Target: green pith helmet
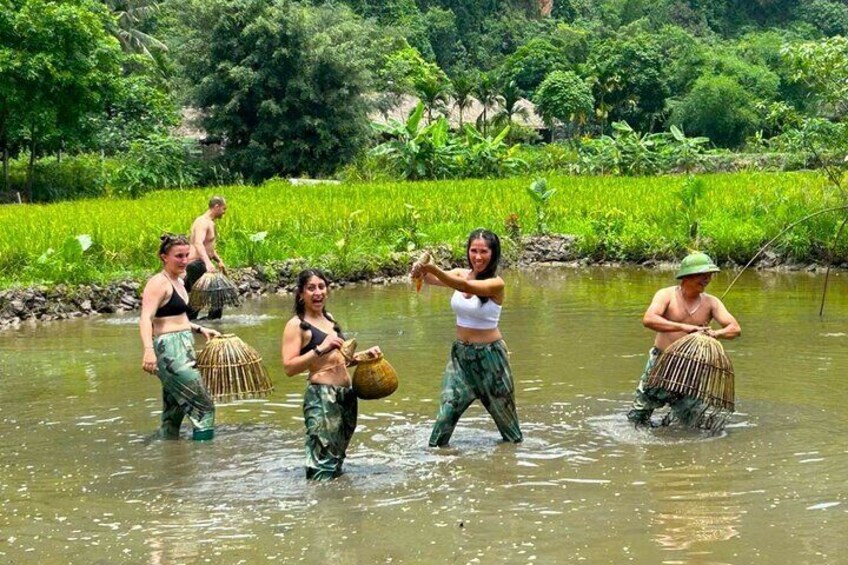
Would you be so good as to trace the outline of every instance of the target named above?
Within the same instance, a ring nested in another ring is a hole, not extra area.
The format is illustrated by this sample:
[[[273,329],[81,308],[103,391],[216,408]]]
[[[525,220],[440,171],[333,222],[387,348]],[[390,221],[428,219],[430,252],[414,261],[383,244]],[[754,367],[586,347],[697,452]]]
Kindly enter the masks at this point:
[[[691,275],[719,272],[720,270],[713,262],[711,258],[706,254],[701,252],[695,252],[689,254],[683,259],[677,272],[674,278],[679,279]]]

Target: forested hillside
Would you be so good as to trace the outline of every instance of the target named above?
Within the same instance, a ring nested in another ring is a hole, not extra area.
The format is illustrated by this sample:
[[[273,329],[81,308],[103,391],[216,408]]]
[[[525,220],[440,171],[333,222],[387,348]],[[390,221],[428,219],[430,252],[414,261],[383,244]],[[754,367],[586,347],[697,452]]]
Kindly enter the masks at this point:
[[[399,0],[312,2],[277,0],[0,0],[0,148],[3,160],[3,194],[38,201],[99,195],[134,196],[152,188],[235,182],[258,182],[276,176],[371,178],[376,170],[395,177],[499,176],[541,168],[576,173],[645,174],[698,166],[690,157],[724,149],[759,154],[780,154],[779,166],[807,166],[843,150],[848,70],[848,2],[841,0],[651,0]],[[386,116],[411,99],[422,101],[421,119],[370,125],[375,116]],[[665,143],[669,154],[690,151],[689,158],[665,160],[657,148]],[[642,152],[635,164],[619,155]],[[197,118],[193,123],[182,120],[188,107]],[[531,112],[544,127],[532,126]],[[556,145],[530,147],[553,140]]]

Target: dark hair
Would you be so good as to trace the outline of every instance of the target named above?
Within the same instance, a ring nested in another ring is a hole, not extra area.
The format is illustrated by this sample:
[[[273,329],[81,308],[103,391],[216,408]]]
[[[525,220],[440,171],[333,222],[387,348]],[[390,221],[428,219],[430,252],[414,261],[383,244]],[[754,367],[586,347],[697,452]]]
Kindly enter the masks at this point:
[[[169,233],[165,233],[160,236],[160,242],[159,253],[160,255],[167,254],[173,246],[182,245],[191,245],[186,235]]]
[[[489,230],[478,228],[469,235],[466,246],[466,257],[468,261],[469,267],[473,269],[470,257],[470,249],[472,242],[478,239],[483,239],[491,252],[491,258],[489,263],[485,269],[475,277],[478,281],[492,278],[496,276],[499,264],[501,253],[501,247],[499,238],[495,233]],[[479,297],[481,306],[490,299],[487,297]]]
[[[310,279],[316,277],[322,280],[329,289],[330,284],[329,280],[323,272],[317,269],[305,269],[298,274],[294,306],[295,315],[301,320],[300,329],[309,329],[309,325],[304,321],[305,311],[305,304],[301,297],[301,295]],[[322,312],[325,317],[333,323],[333,328],[340,337],[343,334],[340,326],[333,317],[326,312],[326,308],[322,308]]]

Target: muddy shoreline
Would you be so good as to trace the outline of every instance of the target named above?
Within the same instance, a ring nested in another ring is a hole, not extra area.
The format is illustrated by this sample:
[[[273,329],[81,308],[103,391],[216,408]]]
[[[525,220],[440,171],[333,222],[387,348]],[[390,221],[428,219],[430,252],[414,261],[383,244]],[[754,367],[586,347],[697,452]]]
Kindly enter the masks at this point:
[[[103,284],[38,286],[0,291],[0,330],[18,327],[21,325],[138,310],[140,306],[143,282],[136,280],[121,280]],[[616,267],[633,266],[652,269],[671,270],[675,267],[674,263],[652,260],[634,263],[599,260],[579,256],[575,237],[567,235],[524,237],[521,242],[504,251],[504,265],[510,268],[527,269],[546,266],[566,266],[576,268],[592,266]],[[293,291],[297,272],[310,265],[303,259],[291,259],[267,265],[231,270],[230,274],[243,299],[269,294],[285,294]],[[387,284],[405,279],[410,265],[418,255],[418,251],[393,254],[377,267],[361,270],[343,278],[333,278],[333,286],[340,287],[358,283]],[[754,268],[778,271],[823,271],[824,267],[815,263],[790,263],[775,253],[767,252],[755,263]],[[444,265],[453,263],[449,248],[439,247],[431,250],[440,264]],[[732,269],[741,267],[734,264],[722,264],[723,268]]]

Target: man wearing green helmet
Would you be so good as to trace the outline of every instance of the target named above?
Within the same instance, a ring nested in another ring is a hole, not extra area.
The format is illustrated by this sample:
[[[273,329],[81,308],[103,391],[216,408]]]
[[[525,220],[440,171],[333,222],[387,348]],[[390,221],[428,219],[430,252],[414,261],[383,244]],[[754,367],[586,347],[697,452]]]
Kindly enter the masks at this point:
[[[691,424],[699,403],[698,399],[672,394],[660,388],[644,386],[661,352],[672,343],[684,335],[699,331],[717,339],[732,339],[740,335],[741,329],[737,321],[718,298],[708,294],[705,290],[715,272],[721,271],[705,253],[695,252],[684,258],[675,277],[680,281],[679,285],[663,288],[656,293],[642,320],[644,326],[657,332],[653,346],[650,351],[648,361],[637,387],[632,408],[626,417],[637,425],[650,425],[652,411],[667,404],[671,406],[673,416],[686,424]],[[712,329],[709,324],[714,320],[720,325],[721,329]]]

